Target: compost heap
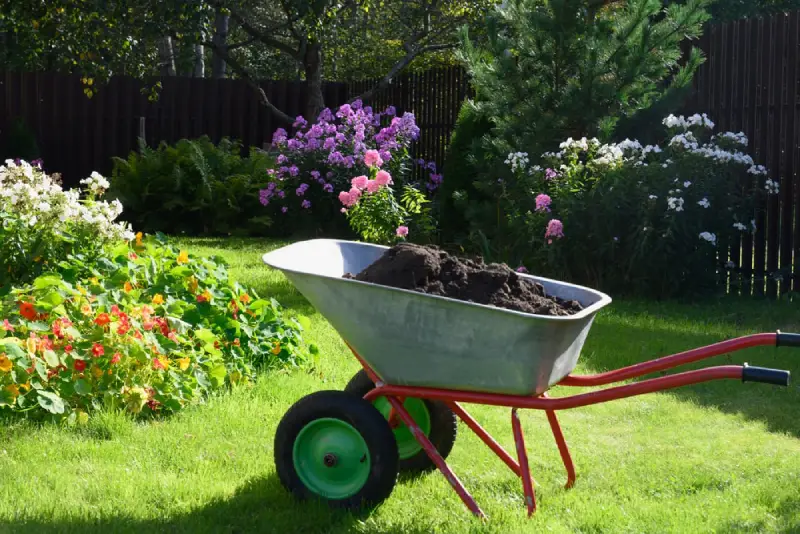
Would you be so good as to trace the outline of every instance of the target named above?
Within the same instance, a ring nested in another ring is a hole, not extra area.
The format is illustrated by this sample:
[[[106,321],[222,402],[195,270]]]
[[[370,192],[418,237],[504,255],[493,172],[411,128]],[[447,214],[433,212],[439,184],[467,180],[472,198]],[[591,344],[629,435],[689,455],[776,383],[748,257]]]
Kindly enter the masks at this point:
[[[451,298],[539,315],[562,316],[572,315],[584,309],[577,301],[566,301],[546,294],[543,285],[521,276],[504,264],[485,264],[482,259],[468,259],[455,257],[435,247],[401,243],[389,249],[377,260],[355,276],[350,273],[344,274],[345,278]]]

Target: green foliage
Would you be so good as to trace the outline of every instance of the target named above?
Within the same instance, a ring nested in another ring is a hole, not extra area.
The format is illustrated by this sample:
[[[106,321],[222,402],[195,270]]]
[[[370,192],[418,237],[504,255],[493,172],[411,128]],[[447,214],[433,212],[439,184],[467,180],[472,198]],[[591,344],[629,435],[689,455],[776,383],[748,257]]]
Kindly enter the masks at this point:
[[[685,39],[698,37],[708,16],[705,9],[708,0],[690,0],[684,4],[671,4],[662,10],[660,0],[634,0],[606,5],[580,0],[509,0],[504,7],[496,9],[487,21],[488,44],[478,47],[471,41],[467,30],[463,30],[461,53],[477,93],[476,108],[493,123],[492,137],[485,140],[503,155],[514,147],[524,147],[528,153],[537,154],[553,149],[557,140],[569,137],[596,136],[603,140],[608,139],[622,118],[651,107],[668,93],[691,82],[691,76],[701,62],[701,55],[695,51],[685,66],[680,66],[681,44]]]
[[[139,152],[131,152],[127,159],[115,158],[109,194],[122,202],[126,206],[125,216],[136,228],[146,232],[162,231],[170,234],[207,235],[264,235],[272,222],[258,203],[258,189],[267,182],[266,171],[274,166],[272,157],[257,148],[251,148],[249,157],[241,158],[241,145],[225,138],[216,146],[206,136],[193,140],[184,139],[172,146],[162,142],[155,150],[142,145]]]
[[[745,18],[760,16],[767,16],[782,12],[800,9],[800,1],[796,0],[714,0],[709,9],[713,22],[725,22]]]
[[[101,258],[70,257],[29,285],[16,288],[0,304],[0,379],[0,413],[8,410],[38,417],[52,417],[74,423],[86,422],[89,412],[124,410],[137,417],[173,413],[200,401],[212,391],[245,385],[253,381],[256,369],[279,368],[298,364],[305,357],[300,324],[286,319],[277,301],[260,298],[253,290],[230,280],[222,258],[197,258],[166,244],[162,237],[142,239],[139,235],[134,243],[123,243]]]

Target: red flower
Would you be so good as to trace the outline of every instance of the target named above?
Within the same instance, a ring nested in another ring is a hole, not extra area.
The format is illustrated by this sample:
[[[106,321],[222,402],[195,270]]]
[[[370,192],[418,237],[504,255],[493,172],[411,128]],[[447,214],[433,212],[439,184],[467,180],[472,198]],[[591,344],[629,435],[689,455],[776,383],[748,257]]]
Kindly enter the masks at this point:
[[[153,400],[146,401],[148,406],[152,411],[156,411],[159,409],[160,403],[157,401],[153,399]]]
[[[134,333],[134,337],[137,339],[141,340],[143,337],[141,332],[139,331],[135,331]]]
[[[119,306],[115,304],[111,306],[111,314],[114,315],[118,316],[120,315],[120,311],[118,307]]]
[[[138,257],[135,252],[130,252],[128,256],[130,258],[128,259],[134,260],[138,258]]]
[[[207,297],[203,294],[199,294],[201,295],[197,295],[196,300],[199,303],[207,302],[208,301]]]
[[[215,340],[214,343],[214,348],[216,349],[220,349],[220,345],[218,340]]]
[[[152,329],[155,325],[154,321],[153,321],[149,319],[145,319],[143,323],[143,328],[148,331]]]
[[[108,314],[106,313],[100,313],[97,317],[94,322],[100,326],[103,326],[111,322],[111,320]]]
[[[14,331],[14,327],[9,323],[8,319],[4,319],[3,322],[2,328],[6,331]]]
[[[121,355],[119,352],[115,352],[110,362],[112,364],[118,364],[121,359]]]
[[[239,338],[236,338],[233,343],[235,347],[236,346],[240,346],[240,342]]]
[[[70,344],[69,344],[64,347],[64,351],[67,353],[70,353],[73,349],[72,345]]]
[[[36,312],[33,304],[28,302],[21,302],[20,305],[20,313],[25,319],[30,320],[34,320],[36,317]]]
[[[177,336],[176,331],[170,331],[168,335],[167,334],[168,339],[172,340],[173,341],[177,341]]]
[[[165,369],[165,368],[162,362],[157,358],[153,358],[152,363],[154,369]]]
[[[73,366],[75,370],[75,371],[82,372],[85,370],[86,366],[86,362],[82,360],[75,360]]]
[[[123,322],[122,321],[117,329],[117,334],[122,335],[126,334],[130,328],[130,325],[126,323]]]
[[[104,353],[104,348],[102,345],[98,343],[94,343],[91,350],[95,358],[97,358],[103,355]]]

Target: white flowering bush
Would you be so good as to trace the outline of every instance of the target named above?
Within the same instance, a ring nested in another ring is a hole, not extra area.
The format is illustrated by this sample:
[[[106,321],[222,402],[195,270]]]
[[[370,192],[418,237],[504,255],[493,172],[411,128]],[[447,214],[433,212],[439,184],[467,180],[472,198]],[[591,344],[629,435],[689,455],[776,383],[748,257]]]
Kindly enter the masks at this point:
[[[122,211],[122,205],[117,201],[108,202],[100,199],[110,184],[97,172],[81,182],[86,188],[85,192],[78,189],[63,190],[57,176],[49,176],[38,166],[22,161],[7,160],[0,168],[0,241],[2,248],[0,255],[0,293],[7,291],[11,285],[31,281],[44,271],[54,267],[70,255],[81,256],[88,259],[95,258],[107,243],[135,238],[129,227],[116,221]]]
[[[728,249],[739,244],[742,235],[754,232],[761,197],[779,193],[779,183],[767,178],[767,170],[746,153],[748,140],[743,133],[724,132],[713,135],[714,123],[704,114],[687,117],[671,115],[664,119],[665,137],[659,145],[644,145],[635,140],[604,144],[596,139],[568,139],[560,144],[559,152],[543,154],[534,165],[528,165],[528,154],[512,151],[504,164],[508,175],[498,177],[495,192],[498,229],[489,241],[494,251],[503,254],[499,259],[526,267],[530,270],[621,293],[666,297],[700,293],[713,290],[731,264]]]

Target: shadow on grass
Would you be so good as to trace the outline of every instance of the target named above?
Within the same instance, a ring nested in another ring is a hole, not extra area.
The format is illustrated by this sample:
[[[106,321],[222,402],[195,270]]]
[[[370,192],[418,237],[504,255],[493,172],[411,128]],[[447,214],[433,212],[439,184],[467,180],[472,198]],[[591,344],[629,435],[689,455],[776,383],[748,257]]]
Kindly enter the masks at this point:
[[[145,520],[124,516],[92,520],[80,518],[66,520],[34,519],[20,519],[0,524],[0,532],[34,532],[44,534],[78,534],[154,533],[159,532],[196,534],[201,533],[328,533],[333,534],[353,532],[355,523],[369,519],[369,512],[359,515],[330,509],[321,503],[312,501],[298,502],[282,486],[275,475],[268,477],[251,480],[242,485],[232,496],[215,499],[192,511],[163,520]],[[422,529],[417,530],[403,524],[402,533],[426,532]],[[399,532],[391,530],[381,530],[386,533]]]
[[[635,379],[642,380],[689,370],[720,365],[740,365],[746,362],[751,365],[791,371],[793,380],[788,388],[756,383],[743,383],[733,380],[720,380],[667,390],[680,399],[719,410],[724,413],[741,415],[749,419],[763,423],[769,431],[800,437],[800,420],[796,416],[800,400],[800,349],[788,348],[760,347],[739,351]],[[682,323],[692,321],[692,315],[679,307],[668,307],[659,313],[660,322],[645,327],[630,324],[630,308],[623,305],[624,313],[614,312],[600,318],[593,326],[581,356],[581,363],[595,372],[604,372],[683,351],[708,345],[734,337],[722,335],[710,328],[708,333],[699,332],[696,323],[693,331],[680,329]],[[794,310],[792,314],[758,319],[740,315],[734,310],[729,309],[729,314],[742,318],[743,326],[735,329],[735,336],[758,332],[773,332],[777,329],[791,330],[787,326],[797,325],[800,312]],[[725,325],[726,321],[706,317],[708,322],[718,325]],[[568,394],[568,388],[558,388],[561,394]]]

